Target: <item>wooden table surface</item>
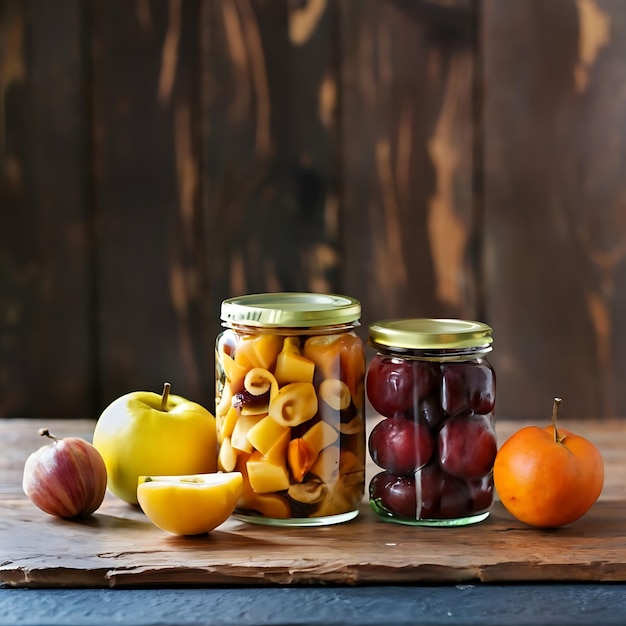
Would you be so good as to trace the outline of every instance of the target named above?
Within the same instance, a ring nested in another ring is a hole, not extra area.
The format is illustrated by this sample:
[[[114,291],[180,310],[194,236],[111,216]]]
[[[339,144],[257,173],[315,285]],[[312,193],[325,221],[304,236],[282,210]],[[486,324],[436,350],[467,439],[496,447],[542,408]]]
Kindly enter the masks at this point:
[[[108,494],[100,510],[84,521],[58,520],[39,511],[22,493],[21,480],[25,458],[43,442],[36,431],[44,425],[59,436],[78,435],[90,440],[94,423],[87,421],[0,420],[0,440],[4,441],[0,467],[0,584],[11,587],[130,587],[188,585],[209,587],[218,585],[375,584],[553,581],[626,581],[626,421],[571,422],[567,427],[595,442],[605,458],[605,485],[600,500],[584,517],[567,527],[555,530],[536,530],[514,520],[497,501],[487,521],[463,528],[417,528],[381,522],[364,502],[359,516],[354,522],[321,528],[269,528],[229,520],[210,535],[192,538],[172,536],[153,526],[139,510]],[[500,421],[497,428],[500,443],[522,424]],[[367,480],[378,470],[370,463]]]

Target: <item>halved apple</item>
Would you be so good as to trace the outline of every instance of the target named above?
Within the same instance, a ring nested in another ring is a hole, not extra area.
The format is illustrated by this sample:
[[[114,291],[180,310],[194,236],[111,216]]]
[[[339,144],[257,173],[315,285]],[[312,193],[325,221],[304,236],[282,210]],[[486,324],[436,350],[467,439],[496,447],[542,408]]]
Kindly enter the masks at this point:
[[[139,504],[146,515],[156,526],[168,532],[179,535],[196,535],[210,532],[225,521],[231,515],[242,492],[243,486],[243,478],[241,472],[217,472],[219,473],[173,476],[140,476],[138,480],[137,496]]]

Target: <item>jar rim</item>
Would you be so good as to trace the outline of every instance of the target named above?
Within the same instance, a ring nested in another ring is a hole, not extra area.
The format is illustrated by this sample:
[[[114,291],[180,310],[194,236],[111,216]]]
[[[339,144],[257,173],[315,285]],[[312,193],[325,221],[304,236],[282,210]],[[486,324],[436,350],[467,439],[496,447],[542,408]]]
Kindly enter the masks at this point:
[[[374,347],[381,347],[389,349],[397,348],[413,350],[441,350],[475,348],[490,348],[493,341],[492,328],[483,322],[450,318],[399,318],[374,322],[369,325],[369,343]]]
[[[354,298],[338,294],[311,293],[305,292],[277,292],[250,294],[230,298],[223,301],[221,307],[221,319],[226,326],[237,324],[256,327],[314,327],[345,324],[358,322],[361,312],[361,303]]]

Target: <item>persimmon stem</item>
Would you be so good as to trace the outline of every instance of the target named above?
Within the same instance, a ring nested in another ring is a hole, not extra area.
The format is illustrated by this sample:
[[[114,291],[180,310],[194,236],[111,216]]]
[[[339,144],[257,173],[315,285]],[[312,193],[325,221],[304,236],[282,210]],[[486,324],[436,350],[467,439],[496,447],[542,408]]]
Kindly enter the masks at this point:
[[[552,414],[552,423],[554,431],[554,439],[555,443],[560,442],[560,438],[558,433],[557,424],[557,420],[558,408],[563,399],[559,398],[554,398]]]
[[[161,401],[161,410],[163,411],[167,411],[167,404],[170,391],[171,387],[171,385],[169,382],[165,382],[164,384]]]

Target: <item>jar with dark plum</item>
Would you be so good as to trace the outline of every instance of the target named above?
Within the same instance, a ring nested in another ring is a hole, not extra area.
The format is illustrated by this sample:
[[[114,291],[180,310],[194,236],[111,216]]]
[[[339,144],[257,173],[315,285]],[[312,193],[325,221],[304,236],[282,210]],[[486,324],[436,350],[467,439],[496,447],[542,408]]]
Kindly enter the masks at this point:
[[[340,523],[356,517],[364,494],[366,445],[364,411],[365,356],[363,343],[356,333],[361,309],[359,302],[346,296],[303,293],[249,294],[222,302],[221,317],[226,328],[218,337],[216,343],[216,420],[219,449],[218,468],[223,471],[240,471],[244,479],[243,493],[233,516],[245,521],[270,525],[313,526]]]
[[[369,343],[378,350],[368,369],[366,383],[367,396],[372,406],[383,418],[372,429],[368,442],[370,457],[382,470],[374,476],[369,485],[370,503],[375,512],[388,521],[422,526],[456,526],[482,521],[488,516],[493,497],[493,466],[497,450],[495,427],[496,374],[485,356],[492,350],[492,328],[481,322],[451,319],[398,319],[377,322],[369,326]]]

